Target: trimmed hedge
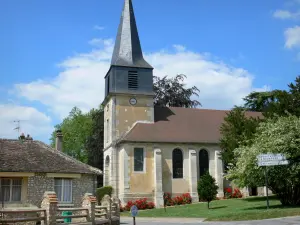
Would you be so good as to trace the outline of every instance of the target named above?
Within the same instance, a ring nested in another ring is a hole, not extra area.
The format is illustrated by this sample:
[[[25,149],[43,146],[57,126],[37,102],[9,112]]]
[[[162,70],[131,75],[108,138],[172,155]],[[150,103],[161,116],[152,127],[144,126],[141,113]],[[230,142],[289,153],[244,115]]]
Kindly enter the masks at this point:
[[[106,195],[112,196],[111,195],[113,190],[112,186],[103,186],[105,187],[97,188],[96,192],[98,204],[100,205],[102,198]]]

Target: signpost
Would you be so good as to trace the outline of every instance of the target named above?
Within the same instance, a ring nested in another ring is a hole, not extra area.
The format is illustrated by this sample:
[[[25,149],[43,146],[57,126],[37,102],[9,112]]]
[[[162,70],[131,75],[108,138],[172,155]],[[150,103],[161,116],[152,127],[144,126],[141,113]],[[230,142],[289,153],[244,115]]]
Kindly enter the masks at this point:
[[[264,166],[265,168],[265,183],[266,187],[267,203],[267,209],[269,209],[269,205],[268,190],[268,172],[267,167],[269,166],[288,165],[289,163],[285,156],[282,154],[274,154],[271,153],[267,154],[261,154],[257,156],[258,167],[259,166]]]
[[[133,218],[133,225],[136,225],[135,218],[136,217],[138,213],[138,209],[136,205],[134,205],[132,206],[130,212],[131,210],[131,214]]]

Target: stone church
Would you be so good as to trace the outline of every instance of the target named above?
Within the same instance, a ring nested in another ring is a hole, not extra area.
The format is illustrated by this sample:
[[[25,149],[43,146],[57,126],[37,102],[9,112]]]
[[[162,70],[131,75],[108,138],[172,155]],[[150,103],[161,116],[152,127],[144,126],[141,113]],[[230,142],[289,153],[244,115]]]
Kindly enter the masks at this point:
[[[220,157],[219,141],[220,137],[220,127],[228,111],[187,108],[165,107],[154,107],[153,100],[154,95],[153,88],[153,68],[143,57],[140,41],[131,0],[125,0],[124,6],[116,39],[110,67],[105,77],[104,122],[104,185],[111,185],[122,203],[144,197],[154,201],[157,207],[161,207],[163,203],[163,192],[170,192],[174,196],[184,193],[190,193],[194,201],[198,201],[197,182],[202,175],[207,171],[215,178],[219,187],[217,196],[222,197],[224,193],[223,163]],[[248,114],[258,115],[250,112]]]

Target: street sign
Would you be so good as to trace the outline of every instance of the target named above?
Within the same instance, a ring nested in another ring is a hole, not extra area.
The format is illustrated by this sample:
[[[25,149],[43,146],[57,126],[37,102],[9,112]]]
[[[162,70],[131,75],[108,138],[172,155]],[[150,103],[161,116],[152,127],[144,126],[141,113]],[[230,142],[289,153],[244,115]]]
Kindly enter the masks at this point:
[[[272,166],[283,165],[287,165],[290,163],[286,160],[284,160],[280,161],[282,160],[279,160],[275,161],[258,161],[258,165],[261,166]]]
[[[287,161],[285,155],[281,154],[274,154],[270,153],[268,154],[261,154],[257,156],[257,160],[258,166],[264,166],[265,168],[265,182],[267,198],[267,209],[269,209],[269,204],[268,187],[268,166],[272,166],[287,165],[289,164],[288,159]]]
[[[132,217],[136,217],[138,213],[138,209],[136,205],[133,205],[131,208],[131,213]]]
[[[270,161],[279,161],[286,160],[286,157],[282,154],[274,154],[271,153],[267,154],[261,154],[257,156],[258,161],[265,161],[263,162]]]

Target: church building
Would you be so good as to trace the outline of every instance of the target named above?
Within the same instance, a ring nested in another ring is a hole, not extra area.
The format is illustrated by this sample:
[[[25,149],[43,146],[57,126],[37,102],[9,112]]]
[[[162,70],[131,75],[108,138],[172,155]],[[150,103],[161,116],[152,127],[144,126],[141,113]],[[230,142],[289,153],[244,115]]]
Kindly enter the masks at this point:
[[[174,196],[189,192],[194,202],[198,200],[197,183],[201,176],[207,171],[215,178],[218,186],[218,196],[222,197],[224,193],[223,163],[220,157],[219,141],[221,136],[220,127],[229,111],[190,108],[162,107],[154,107],[153,74],[154,68],[144,59],[140,42],[132,4],[132,0],[125,0],[124,6],[116,39],[110,67],[105,77],[104,122],[104,185],[110,185],[123,204],[130,200],[135,200],[139,198],[147,198],[154,201],[157,208],[163,206],[163,192],[169,192]],[[248,112],[249,116],[258,116],[257,112]]]

